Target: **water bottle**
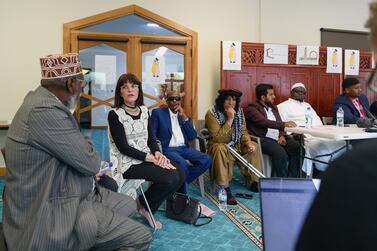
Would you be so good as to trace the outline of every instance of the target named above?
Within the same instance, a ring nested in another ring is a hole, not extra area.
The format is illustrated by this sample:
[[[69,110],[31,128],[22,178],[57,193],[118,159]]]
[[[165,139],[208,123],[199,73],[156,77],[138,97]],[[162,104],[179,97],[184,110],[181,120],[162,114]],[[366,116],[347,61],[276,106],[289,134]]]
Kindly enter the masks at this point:
[[[305,114],[305,127],[307,128],[311,128],[312,126],[312,112],[311,107],[307,107]]]
[[[219,207],[220,211],[226,211],[227,207],[227,194],[224,188],[224,186],[220,186],[219,189],[218,200],[219,198]]]
[[[342,107],[339,107],[336,113],[336,117],[337,121],[336,126],[339,127],[344,127],[344,109],[343,111]]]
[[[106,174],[109,169],[110,171],[113,165],[113,163],[111,162],[103,161],[101,164],[100,172],[104,174]]]

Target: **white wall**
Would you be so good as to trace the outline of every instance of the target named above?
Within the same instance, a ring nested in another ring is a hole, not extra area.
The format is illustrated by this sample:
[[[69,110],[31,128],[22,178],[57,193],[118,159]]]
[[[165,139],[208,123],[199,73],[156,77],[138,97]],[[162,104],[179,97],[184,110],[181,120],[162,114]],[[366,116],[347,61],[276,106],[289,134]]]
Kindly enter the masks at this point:
[[[364,26],[369,13],[368,4],[371,0],[300,0],[286,0],[282,1],[274,0],[262,0],[261,3],[261,42],[272,43],[280,43],[301,45],[320,45],[320,28],[326,28],[350,30],[363,31],[368,31]]]
[[[275,0],[192,0],[188,1],[180,0],[110,0],[67,0],[63,1],[49,0],[0,0],[0,11],[0,120],[7,120],[12,119],[26,93],[39,85],[40,74],[39,57],[49,54],[62,52],[62,24],[68,22],[132,4],[136,4],[193,30],[199,33],[198,91],[199,95],[199,118],[203,118],[208,108],[212,105],[220,84],[220,41],[224,40],[319,45],[319,27],[354,30],[365,30],[363,26],[367,17],[367,0],[334,0],[330,1],[288,0],[281,1]],[[330,5],[328,12],[323,9]]]

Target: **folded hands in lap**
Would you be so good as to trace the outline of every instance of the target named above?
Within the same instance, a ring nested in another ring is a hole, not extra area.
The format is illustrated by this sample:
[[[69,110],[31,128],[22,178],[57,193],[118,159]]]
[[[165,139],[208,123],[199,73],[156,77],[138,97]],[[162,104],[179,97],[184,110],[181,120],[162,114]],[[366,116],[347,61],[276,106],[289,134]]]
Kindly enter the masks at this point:
[[[148,153],[146,159],[147,162],[150,162],[156,165],[166,169],[176,169],[170,162],[170,161],[166,156],[161,153],[157,151],[156,153],[155,151],[155,155]]]

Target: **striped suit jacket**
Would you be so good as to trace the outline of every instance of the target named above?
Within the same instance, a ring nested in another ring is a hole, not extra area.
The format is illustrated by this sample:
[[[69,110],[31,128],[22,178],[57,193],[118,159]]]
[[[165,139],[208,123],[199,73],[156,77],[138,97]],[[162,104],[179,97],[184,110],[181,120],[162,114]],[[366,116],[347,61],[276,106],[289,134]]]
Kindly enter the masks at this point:
[[[85,139],[80,132],[76,121],[65,105],[60,102],[53,94],[43,87],[39,87],[34,91],[30,92],[25,98],[23,103],[16,114],[8,131],[6,145],[7,174],[5,180],[6,187],[3,214],[4,233],[9,250],[86,250],[95,244],[97,231],[97,219],[89,198],[92,194],[93,186],[93,176],[99,171],[100,161],[97,153],[92,143]]]

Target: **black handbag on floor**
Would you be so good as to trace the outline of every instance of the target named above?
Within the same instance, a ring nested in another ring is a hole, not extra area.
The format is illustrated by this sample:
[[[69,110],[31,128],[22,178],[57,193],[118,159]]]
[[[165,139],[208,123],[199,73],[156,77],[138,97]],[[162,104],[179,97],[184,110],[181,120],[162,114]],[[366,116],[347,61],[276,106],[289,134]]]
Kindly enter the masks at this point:
[[[198,200],[190,197],[185,194],[179,193],[175,193],[167,199],[166,204],[166,216],[169,218],[182,221],[191,224],[195,226],[202,226],[207,224],[211,222],[213,218],[206,216],[201,216],[201,208]],[[203,223],[198,224],[197,222],[199,218],[204,218],[209,220]]]

